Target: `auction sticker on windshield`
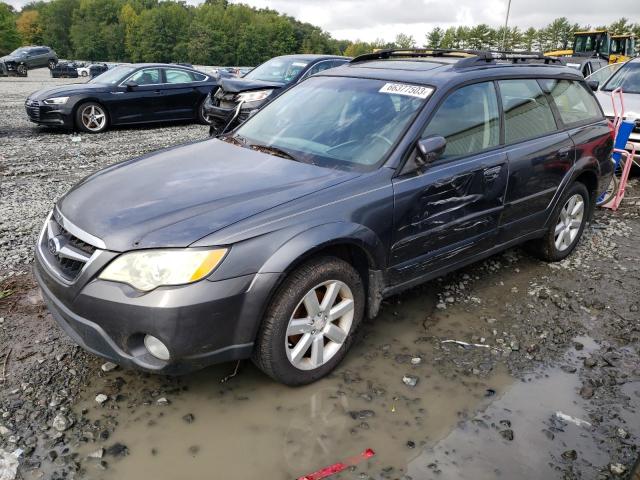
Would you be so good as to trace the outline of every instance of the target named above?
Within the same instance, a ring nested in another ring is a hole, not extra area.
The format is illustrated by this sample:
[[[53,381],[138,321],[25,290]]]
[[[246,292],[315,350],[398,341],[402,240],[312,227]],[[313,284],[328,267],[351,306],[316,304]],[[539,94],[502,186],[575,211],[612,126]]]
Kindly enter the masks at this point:
[[[433,88],[429,87],[395,83],[387,83],[378,91],[381,93],[396,94],[410,96],[425,99],[433,92]]]

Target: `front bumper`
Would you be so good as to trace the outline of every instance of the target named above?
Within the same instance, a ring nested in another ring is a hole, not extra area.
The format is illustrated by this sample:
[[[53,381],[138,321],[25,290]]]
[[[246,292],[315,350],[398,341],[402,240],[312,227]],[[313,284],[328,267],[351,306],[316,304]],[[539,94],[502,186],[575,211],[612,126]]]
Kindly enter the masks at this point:
[[[30,121],[42,125],[62,127],[69,129],[73,128],[73,113],[71,107],[64,105],[47,105],[37,100],[28,99],[25,103],[25,109]]]
[[[250,356],[264,306],[280,274],[255,274],[214,282],[206,280],[179,287],[162,287],[144,295],[127,285],[95,279],[100,269],[116,255],[111,252],[104,252],[107,258],[96,260],[94,265],[84,271],[73,285],[65,285],[53,274],[36,248],[35,275],[49,309],[62,328],[74,341],[87,350],[121,365],[164,374],[182,374],[216,363],[246,358]],[[168,362],[154,357],[144,348],[143,339],[146,333],[160,339],[168,348],[172,358]]]

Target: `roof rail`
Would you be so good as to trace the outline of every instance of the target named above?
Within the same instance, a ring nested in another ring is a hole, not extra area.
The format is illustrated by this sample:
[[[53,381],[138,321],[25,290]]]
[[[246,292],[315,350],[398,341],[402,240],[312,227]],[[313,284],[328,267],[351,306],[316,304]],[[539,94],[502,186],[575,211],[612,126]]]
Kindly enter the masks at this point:
[[[457,68],[461,68],[491,64],[495,64],[496,60],[509,61],[513,63],[539,62],[541,61],[545,64],[562,64],[562,60],[558,57],[546,56],[538,52],[523,52],[503,51],[481,50],[459,49],[384,49],[378,51],[360,55],[352,59],[350,63],[357,63],[370,60],[377,60],[393,58],[448,57],[457,57],[461,59],[454,65]]]

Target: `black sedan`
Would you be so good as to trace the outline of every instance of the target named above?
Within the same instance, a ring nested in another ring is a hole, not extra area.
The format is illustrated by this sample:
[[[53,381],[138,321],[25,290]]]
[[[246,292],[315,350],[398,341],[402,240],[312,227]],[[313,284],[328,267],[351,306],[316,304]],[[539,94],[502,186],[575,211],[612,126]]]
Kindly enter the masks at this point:
[[[73,84],[40,90],[31,94],[24,103],[30,120],[37,124],[81,130],[90,133],[99,133],[105,131],[109,126],[118,125],[173,121],[197,121],[204,124],[209,124],[203,110],[203,104],[207,95],[215,85],[215,80],[204,73],[183,66],[163,64],[129,64],[116,67],[83,84]]]

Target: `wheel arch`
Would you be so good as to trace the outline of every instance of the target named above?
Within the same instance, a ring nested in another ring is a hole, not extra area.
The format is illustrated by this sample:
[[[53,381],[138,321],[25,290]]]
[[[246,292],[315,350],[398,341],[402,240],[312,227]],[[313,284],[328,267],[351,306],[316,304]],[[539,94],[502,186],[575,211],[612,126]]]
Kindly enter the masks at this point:
[[[377,313],[382,296],[383,283],[383,274],[386,256],[383,244],[377,235],[365,226],[344,222],[337,222],[318,226],[300,233],[281,246],[264,264],[259,272],[278,272],[282,273],[280,280],[273,288],[266,303],[269,304],[285,278],[293,271],[301,265],[310,260],[322,256],[334,256],[340,258],[353,266],[360,275],[365,289],[368,315],[372,318]]]

